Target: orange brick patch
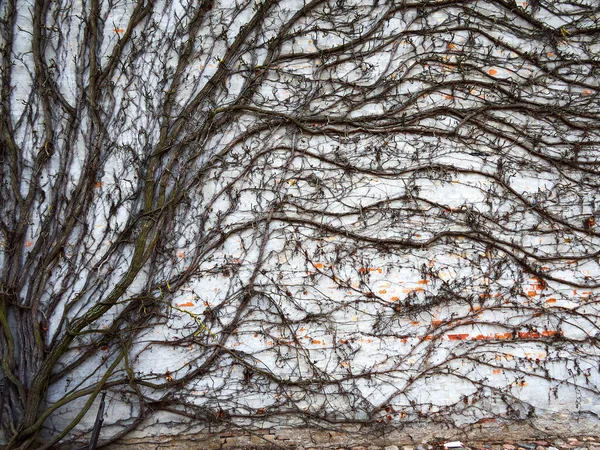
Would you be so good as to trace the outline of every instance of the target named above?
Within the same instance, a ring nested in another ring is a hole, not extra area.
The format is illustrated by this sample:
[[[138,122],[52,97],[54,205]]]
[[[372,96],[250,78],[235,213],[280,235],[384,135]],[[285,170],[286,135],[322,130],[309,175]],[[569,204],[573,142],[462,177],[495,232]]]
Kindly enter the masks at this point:
[[[471,338],[473,340],[484,340],[491,339],[491,336],[480,334]]]
[[[470,334],[450,334],[447,336],[449,340],[464,340],[468,339],[469,335]]]
[[[562,331],[554,330],[546,330],[542,331],[542,336],[547,337],[549,337],[559,335],[563,335],[563,333]]]
[[[188,302],[182,303],[175,305],[178,307],[191,307],[196,305],[193,302],[189,301]]]
[[[512,337],[512,333],[510,332],[506,332],[508,333],[496,333],[495,336],[496,339],[511,339]]]
[[[531,286],[534,290],[541,290],[545,289],[546,285],[546,283],[543,279],[537,278],[531,278],[532,283]]]
[[[536,339],[540,338],[541,334],[539,332],[535,332],[531,331],[532,332],[520,332],[518,333],[518,337],[521,339]]]
[[[377,272],[381,274],[382,272],[382,268],[359,268],[359,273],[363,274],[371,272]]]

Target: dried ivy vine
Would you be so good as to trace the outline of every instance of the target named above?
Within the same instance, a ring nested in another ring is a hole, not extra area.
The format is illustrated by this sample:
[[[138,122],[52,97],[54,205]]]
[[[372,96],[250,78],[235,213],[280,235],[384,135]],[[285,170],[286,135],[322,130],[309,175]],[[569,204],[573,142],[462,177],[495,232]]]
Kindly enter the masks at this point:
[[[154,423],[157,417],[185,426],[235,426],[250,429],[272,424],[335,427],[350,424],[386,429],[427,421],[455,427],[495,420],[529,420],[566,396],[577,399],[576,409],[594,415],[599,394],[598,331],[600,159],[599,99],[600,9],[594,1],[540,0],[353,2],[344,0],[203,2],[9,0],[1,5],[1,51],[0,278],[0,423],[8,449],[45,449],[85,441],[90,429],[85,419],[100,392],[108,391],[109,413],[102,436],[103,445]]]

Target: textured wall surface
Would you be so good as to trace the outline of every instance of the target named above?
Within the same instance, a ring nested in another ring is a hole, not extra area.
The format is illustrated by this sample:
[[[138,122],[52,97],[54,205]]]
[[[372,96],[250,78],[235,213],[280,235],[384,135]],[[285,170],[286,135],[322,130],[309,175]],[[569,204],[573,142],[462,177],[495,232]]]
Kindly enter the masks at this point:
[[[88,440],[102,392],[108,393],[101,441],[159,435],[290,430],[367,433],[454,435],[471,430],[555,430],[566,427],[594,430],[600,413],[599,313],[600,275],[600,120],[600,13],[595,1],[327,1],[149,2],[60,1],[40,4],[9,3],[2,6],[3,65],[1,282],[2,433],[10,448],[41,448]]]

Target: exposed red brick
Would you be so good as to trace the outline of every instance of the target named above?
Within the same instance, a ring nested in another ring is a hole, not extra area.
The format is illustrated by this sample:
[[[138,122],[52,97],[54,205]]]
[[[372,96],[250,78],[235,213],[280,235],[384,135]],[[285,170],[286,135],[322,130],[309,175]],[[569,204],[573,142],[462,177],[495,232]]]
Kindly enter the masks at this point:
[[[542,336],[547,337],[549,337],[563,334],[562,331],[554,330],[546,330],[542,331]]]
[[[463,340],[468,339],[469,335],[470,334],[450,334],[447,336],[449,340]]]
[[[546,285],[546,283],[543,279],[539,278],[531,278],[532,284],[532,288],[536,290],[541,290],[545,289]]]
[[[377,272],[381,274],[382,272],[382,268],[359,268],[358,271],[363,274],[365,273],[372,272]]]
[[[541,336],[539,332],[535,332],[531,331],[533,332],[520,332],[518,333],[518,337],[522,339],[526,339],[530,338],[537,339]]]
[[[193,302],[189,301],[188,302],[182,303],[175,305],[178,307],[190,307],[196,305]]]
[[[480,334],[476,336],[474,336],[470,339],[475,340],[483,340],[492,339],[493,337],[493,335],[486,335]]]

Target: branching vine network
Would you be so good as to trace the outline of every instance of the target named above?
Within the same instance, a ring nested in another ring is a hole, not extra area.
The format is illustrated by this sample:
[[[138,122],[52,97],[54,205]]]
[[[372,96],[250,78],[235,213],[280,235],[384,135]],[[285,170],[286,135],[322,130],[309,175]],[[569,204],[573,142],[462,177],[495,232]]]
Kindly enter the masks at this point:
[[[576,410],[598,415],[599,382],[600,192],[600,8],[594,0],[405,0],[401,1],[289,0],[180,2],[167,0],[8,0],[1,5],[0,226],[0,422],[7,449],[46,449],[87,440],[98,395],[105,390],[109,404],[100,442],[104,445],[161,420],[186,428],[228,426],[250,429],[279,425],[337,428],[351,423],[373,431],[432,421],[453,428],[491,421],[528,420],[576,397]]]

